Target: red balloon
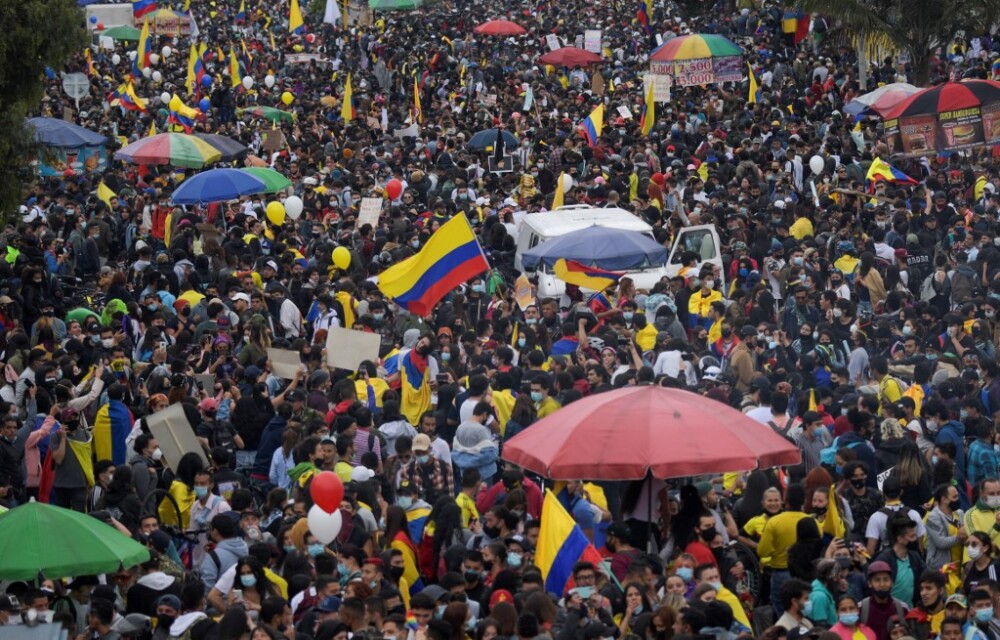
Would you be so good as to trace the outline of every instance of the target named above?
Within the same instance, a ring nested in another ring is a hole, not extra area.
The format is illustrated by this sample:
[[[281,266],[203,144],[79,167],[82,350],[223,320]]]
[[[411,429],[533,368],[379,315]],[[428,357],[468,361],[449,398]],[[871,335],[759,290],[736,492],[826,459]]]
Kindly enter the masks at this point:
[[[403,188],[402,183],[397,179],[390,179],[386,185],[385,190],[390,199],[395,200],[401,195]]]
[[[338,476],[333,472],[329,471],[323,471],[315,476],[311,481],[310,492],[314,503],[327,513],[332,513],[339,508],[344,496],[344,487],[342,482]]]
[[[103,31],[104,29],[104,25],[103,23],[99,23],[96,25],[96,29],[100,31]]]
[[[315,35],[310,33],[305,38],[308,43],[313,43],[315,40]]]

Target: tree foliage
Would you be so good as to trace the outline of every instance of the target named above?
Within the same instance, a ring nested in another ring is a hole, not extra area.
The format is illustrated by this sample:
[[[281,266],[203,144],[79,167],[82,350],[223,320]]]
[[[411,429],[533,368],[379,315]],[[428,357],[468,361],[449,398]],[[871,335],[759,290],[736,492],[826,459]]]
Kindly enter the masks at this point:
[[[0,70],[0,174],[0,212],[7,213],[14,211],[33,178],[28,162],[36,150],[32,142],[32,135],[25,125],[25,118],[40,101],[44,93],[46,67],[60,69],[72,54],[80,51],[88,44],[83,13],[74,0],[5,0],[0,3]]]
[[[1000,0],[797,0],[797,7],[806,11],[820,13],[838,21],[852,33],[886,41],[909,54],[915,81],[918,86],[926,86],[929,80],[931,55],[935,47],[947,45],[960,30],[977,34],[1000,17]]]

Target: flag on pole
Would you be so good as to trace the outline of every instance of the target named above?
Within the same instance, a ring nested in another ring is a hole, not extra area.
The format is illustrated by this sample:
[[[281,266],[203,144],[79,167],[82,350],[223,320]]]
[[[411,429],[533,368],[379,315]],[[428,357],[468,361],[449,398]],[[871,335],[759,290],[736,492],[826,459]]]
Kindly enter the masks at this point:
[[[352,76],[349,72],[346,82],[342,101],[341,116],[345,122],[353,120],[356,116],[356,113],[353,102]]]
[[[338,25],[342,16],[338,0],[326,0],[324,18],[323,22],[334,25]]]
[[[651,84],[647,92],[640,123],[641,125],[641,135],[649,135],[653,127],[656,118],[655,111],[654,89]]]
[[[157,11],[157,4],[156,0],[133,0],[132,4],[133,16],[134,20],[138,20],[151,13]]]
[[[916,185],[918,182],[893,166],[887,163],[880,158],[875,158],[872,162],[866,175],[866,180],[870,183],[882,181],[899,184],[907,184]]]
[[[240,6],[235,18],[235,24],[242,24],[246,22],[246,13],[245,0],[241,0]]]
[[[141,75],[143,69],[148,66],[148,59],[152,46],[149,35],[149,27],[148,20],[144,20],[143,24],[137,44],[136,53],[133,63],[133,76],[137,77]]]
[[[541,523],[535,557],[535,564],[541,571],[546,591],[562,596],[568,582],[572,576],[573,565],[582,560],[590,562],[599,567],[601,561],[600,555],[552,491],[546,488],[542,510]]]
[[[234,89],[242,86],[242,79],[240,75],[240,71],[238,61],[236,57],[234,49],[231,46],[230,53],[229,69],[230,73],[231,85]]]
[[[85,49],[85,59],[87,67],[88,73],[91,76],[97,76],[98,74],[95,67],[93,63],[91,51],[89,47]]]
[[[570,179],[565,173],[561,173],[556,184],[551,210],[555,210],[564,205],[564,195],[565,187],[564,189],[565,180]]]
[[[192,42],[190,49],[187,70],[187,76],[185,85],[188,95],[194,94],[195,88],[199,83],[197,76],[196,66],[199,60],[196,45]]]
[[[414,82],[413,86],[414,96],[414,122],[422,124],[423,122],[423,117],[418,83],[416,75],[414,77]]]
[[[582,122],[580,126],[588,141],[589,146],[595,146],[602,132],[603,127],[604,109],[604,105],[601,104]]]
[[[756,104],[760,97],[760,89],[751,65],[747,62],[749,77],[749,87],[748,104]]]
[[[652,4],[652,0],[640,0],[640,5],[637,14],[637,19],[644,28],[647,35],[652,35],[652,21],[651,19],[653,11]]]
[[[291,0],[290,4],[289,23],[289,32],[295,34],[301,34],[304,30],[304,23],[298,0]]]
[[[111,205],[111,199],[117,197],[117,194],[114,192],[101,181],[98,186],[97,191],[97,195],[98,199],[105,203],[110,209]]]

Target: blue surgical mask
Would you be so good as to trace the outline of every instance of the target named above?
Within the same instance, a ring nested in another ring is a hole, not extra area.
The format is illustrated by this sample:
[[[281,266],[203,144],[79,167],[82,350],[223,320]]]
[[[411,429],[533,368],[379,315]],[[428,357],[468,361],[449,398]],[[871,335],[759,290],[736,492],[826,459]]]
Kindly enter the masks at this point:
[[[843,466],[841,465],[835,465],[835,472],[839,475],[843,475]]]
[[[912,333],[912,329],[913,328],[908,325],[904,325],[902,328],[901,332],[903,336],[910,336]]]
[[[543,393],[542,392],[538,392],[532,391],[530,394],[531,398],[533,402],[538,402],[542,401],[543,397]]]
[[[993,610],[990,608],[986,608],[984,609],[978,609],[974,610],[974,613],[976,621],[982,623],[987,623],[992,619],[993,615]]]
[[[640,605],[634,609],[633,614],[637,616],[641,614],[643,610],[643,607],[644,606]]]
[[[723,586],[721,582],[709,582],[708,584],[717,592],[721,591],[721,589]]]
[[[376,321],[380,321],[384,319],[384,313],[375,313],[374,315],[373,313],[373,317]]]
[[[693,577],[693,569],[685,566],[686,567],[679,567],[675,569],[675,574],[680,578],[686,583],[690,582]]]
[[[443,615],[446,609],[446,605],[441,605],[436,606],[435,617],[436,618],[440,619]]]
[[[318,543],[308,544],[307,551],[310,556],[315,557],[324,553],[324,545]]]
[[[424,455],[417,456],[416,460],[417,460],[418,464],[424,465],[428,463],[430,460],[430,456],[426,454]]]
[[[802,610],[802,614],[806,617],[811,617],[813,606],[813,604],[811,600],[804,602]]]
[[[451,356],[450,352],[445,351],[441,353],[441,358],[442,362],[446,362],[450,361]]]
[[[634,312],[629,311],[625,311],[624,313],[623,311],[623,317],[626,321],[630,321],[633,320],[634,316]]]
[[[293,545],[284,545],[284,551],[287,553],[291,553],[295,551],[297,546]]]
[[[196,497],[200,499],[205,498],[208,494],[208,487],[200,486],[195,486],[194,489]]]
[[[485,291],[485,285],[481,284],[474,284],[470,287],[472,291],[478,293],[484,293]]]
[[[402,509],[406,510],[412,506],[412,497],[408,496],[399,496],[397,499],[397,505],[401,507]]]
[[[939,460],[939,456],[933,454],[931,458],[932,466],[936,466]]]
[[[526,338],[522,337],[519,337],[517,341],[519,347],[523,347],[522,348],[526,346]]]
[[[968,416],[968,412],[966,410],[962,409],[961,411],[960,409],[960,418],[961,420],[965,420]]]
[[[510,567],[515,569],[520,567],[522,563],[522,554],[515,552],[508,553],[507,562]]]
[[[538,320],[537,318],[526,318],[525,321],[526,325],[530,325],[529,326],[537,324]]]
[[[337,569],[339,575],[345,577],[349,574],[349,570],[347,565],[341,562],[337,562]]]
[[[253,587],[257,584],[257,580],[256,576],[252,575],[240,575],[240,581],[243,586],[248,588]]]
[[[857,624],[859,620],[859,615],[856,611],[852,613],[847,613],[839,614],[838,618],[841,624],[845,626],[851,627]]]
[[[776,341],[772,340],[768,342],[768,349],[772,350],[777,348],[778,345]]]
[[[593,595],[594,587],[590,586],[583,586],[579,587],[576,587],[576,592],[582,599],[586,600]]]

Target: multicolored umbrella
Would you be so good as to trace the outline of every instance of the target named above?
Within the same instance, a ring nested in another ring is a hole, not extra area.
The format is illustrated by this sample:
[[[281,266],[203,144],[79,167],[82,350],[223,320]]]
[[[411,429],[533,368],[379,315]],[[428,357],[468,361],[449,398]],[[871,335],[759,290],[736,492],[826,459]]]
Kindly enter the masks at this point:
[[[917,92],[884,113],[879,114],[886,120],[909,116],[936,114],[980,106],[986,103],[1000,102],[1000,83],[987,80],[970,80],[958,82],[948,82]]]
[[[227,162],[241,159],[246,156],[249,150],[245,145],[229,137],[215,134],[199,133],[195,133],[196,137],[206,142],[221,153],[221,161]]]
[[[492,20],[479,25],[474,28],[474,33],[484,35],[505,36],[522,35],[526,34],[526,30],[518,24],[507,20]]]
[[[174,203],[183,205],[222,202],[237,199],[245,195],[263,193],[266,188],[264,181],[239,169],[220,168],[203,172],[185,180],[173,193],[171,198]]]
[[[115,157],[135,164],[168,165],[178,167],[199,169],[220,160],[222,154],[206,142],[192,135],[177,133],[163,133],[141,139],[116,152]]]
[[[262,167],[247,167],[239,170],[258,179],[264,183],[265,187],[262,193],[274,193],[285,190],[292,185],[292,181],[273,169]]]
[[[855,98],[845,105],[844,112],[853,116],[871,111],[877,113],[887,112],[893,107],[921,89],[908,83],[890,83]]]
[[[563,66],[570,67],[579,65],[580,66],[601,63],[601,56],[597,54],[575,47],[563,47],[549,52],[536,59],[539,63],[557,66]]]
[[[275,122],[285,122],[290,123],[294,122],[295,118],[294,114],[273,107],[263,106],[258,106],[249,108],[239,109],[237,113],[241,116],[249,115],[255,118],[259,118]]]
[[[697,34],[672,38],[653,51],[650,57],[651,61],[667,62],[681,60],[690,60],[742,55],[742,50],[739,46],[722,36],[713,34]]]
[[[141,33],[139,29],[125,25],[120,25],[106,29],[99,34],[102,36],[108,37],[118,41],[138,41]]]

